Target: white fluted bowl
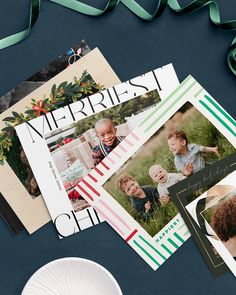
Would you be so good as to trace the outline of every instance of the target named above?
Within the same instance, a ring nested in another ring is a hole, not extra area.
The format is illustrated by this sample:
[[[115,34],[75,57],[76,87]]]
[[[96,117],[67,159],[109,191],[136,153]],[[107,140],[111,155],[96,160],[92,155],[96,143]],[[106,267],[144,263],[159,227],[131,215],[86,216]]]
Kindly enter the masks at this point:
[[[63,258],[51,262],[42,267],[32,275],[25,286],[22,292],[22,295],[122,295],[120,287],[110,272],[100,265],[92,261],[80,258]]]

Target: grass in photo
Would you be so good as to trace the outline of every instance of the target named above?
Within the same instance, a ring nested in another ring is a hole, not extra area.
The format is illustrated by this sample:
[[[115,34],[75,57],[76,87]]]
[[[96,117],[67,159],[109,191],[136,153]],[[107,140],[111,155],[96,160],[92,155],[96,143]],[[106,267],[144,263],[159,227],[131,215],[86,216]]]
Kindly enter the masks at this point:
[[[169,196],[168,188],[178,182],[189,177],[202,169],[206,166],[235,152],[234,148],[222,134],[217,129],[213,124],[194,107],[190,103],[186,103],[142,146],[105,184],[104,187],[132,217],[134,217],[145,230],[152,236],[161,230],[178,212],[176,207]]]

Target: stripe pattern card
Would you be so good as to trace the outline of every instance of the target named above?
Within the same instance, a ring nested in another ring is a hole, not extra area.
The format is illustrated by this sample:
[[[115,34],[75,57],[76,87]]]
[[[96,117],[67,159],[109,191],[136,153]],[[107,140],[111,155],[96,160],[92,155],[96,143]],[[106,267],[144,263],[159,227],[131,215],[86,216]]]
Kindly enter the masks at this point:
[[[192,175],[201,170],[207,165],[235,152],[236,138],[236,124],[234,119],[228,114],[192,76],[188,76],[174,91],[147,116],[122,142],[77,185],[77,190],[93,207],[152,268],[156,269],[187,240],[190,234],[183,220],[176,210],[168,195],[167,187],[170,186],[170,179],[174,183],[179,182],[181,177],[191,179]],[[156,185],[159,196],[155,199],[153,189]],[[160,173],[158,177],[150,173],[156,169]]]

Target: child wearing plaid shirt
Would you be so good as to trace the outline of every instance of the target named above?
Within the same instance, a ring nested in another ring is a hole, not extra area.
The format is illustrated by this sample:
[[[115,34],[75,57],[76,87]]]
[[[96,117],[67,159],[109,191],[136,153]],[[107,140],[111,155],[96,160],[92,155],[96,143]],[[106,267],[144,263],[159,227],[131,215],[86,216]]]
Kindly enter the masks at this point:
[[[93,160],[94,166],[98,165],[121,141],[125,138],[122,136],[116,136],[116,129],[111,119],[105,118],[103,118],[96,122],[95,127],[95,131],[97,136],[99,140],[99,144],[93,148],[92,156]]]

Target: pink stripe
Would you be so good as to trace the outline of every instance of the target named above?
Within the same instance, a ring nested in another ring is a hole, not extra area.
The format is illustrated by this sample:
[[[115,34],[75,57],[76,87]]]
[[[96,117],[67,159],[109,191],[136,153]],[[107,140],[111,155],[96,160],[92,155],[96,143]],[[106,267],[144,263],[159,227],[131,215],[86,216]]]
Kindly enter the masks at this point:
[[[116,231],[120,233],[120,235],[124,236],[125,235],[124,233],[112,220],[105,214],[96,206],[93,206],[94,209],[108,222]]]
[[[119,158],[121,158],[121,156],[114,150],[111,152]]]
[[[132,147],[133,145],[129,140],[125,138],[123,141],[128,144],[128,145]]]
[[[100,204],[101,202],[103,206],[111,213],[125,226],[130,230],[131,230],[131,229],[127,223],[111,208],[107,203],[102,200],[100,200]]]
[[[106,160],[107,159],[113,164],[115,164],[115,160],[114,162],[109,156],[106,156]]]
[[[117,147],[121,149],[123,152],[127,152],[127,151],[120,143]]]
[[[134,133],[134,132],[133,130],[130,134],[137,140],[141,139]]]

